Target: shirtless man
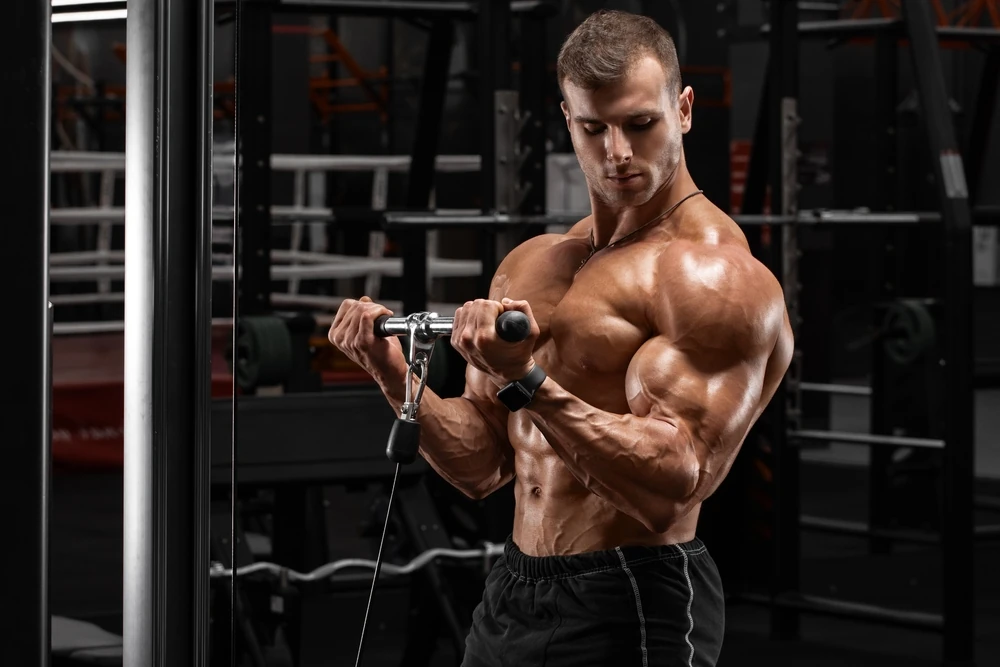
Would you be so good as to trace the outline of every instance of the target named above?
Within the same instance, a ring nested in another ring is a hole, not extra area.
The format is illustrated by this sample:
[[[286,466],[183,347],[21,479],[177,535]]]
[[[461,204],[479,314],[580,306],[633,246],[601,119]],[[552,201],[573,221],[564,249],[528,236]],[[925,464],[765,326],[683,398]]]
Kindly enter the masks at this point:
[[[557,63],[564,116],[589,189],[592,213],[566,233],[536,236],[510,252],[498,268],[487,299],[467,303],[456,311],[451,343],[468,362],[467,385],[462,397],[446,400],[426,390],[420,407],[421,455],[446,480],[472,498],[482,498],[514,479],[516,507],[512,534],[487,580],[482,603],[475,610],[463,665],[471,667],[501,665],[714,665],[721,649],[725,604],[716,565],[696,534],[700,505],[723,481],[749,429],[773,395],[789,364],[793,343],[780,284],[750,253],[744,235],[728,216],[701,195],[685,165],[682,137],[692,126],[693,91],[681,85],[676,52],[668,34],[649,18],[604,10],[589,18],[566,39]],[[332,342],[370,372],[396,410],[403,403],[407,366],[398,340],[373,337],[373,320],[391,311],[364,298],[343,303],[329,334]],[[499,340],[493,327],[498,315],[511,309],[528,315],[531,337],[516,345]],[[519,381],[531,398],[523,408],[497,398],[499,391]]]

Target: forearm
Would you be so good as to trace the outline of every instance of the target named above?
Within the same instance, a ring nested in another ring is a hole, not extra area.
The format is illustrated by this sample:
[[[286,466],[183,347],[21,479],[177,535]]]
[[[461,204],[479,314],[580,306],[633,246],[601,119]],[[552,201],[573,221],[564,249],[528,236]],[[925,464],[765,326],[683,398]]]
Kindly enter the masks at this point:
[[[510,480],[512,463],[506,454],[499,434],[473,402],[464,398],[442,398],[429,389],[425,388],[416,419],[420,426],[420,454],[443,478],[463,493],[473,498],[483,497]],[[397,416],[405,400],[405,381],[401,377],[395,380],[379,379],[379,385]],[[414,396],[417,389],[414,381]]]
[[[663,532],[685,512],[698,480],[697,461],[690,435],[666,421],[626,414],[619,415],[597,409],[568,392],[550,377],[541,386],[526,410],[539,430],[576,478],[589,490],[656,532]]]

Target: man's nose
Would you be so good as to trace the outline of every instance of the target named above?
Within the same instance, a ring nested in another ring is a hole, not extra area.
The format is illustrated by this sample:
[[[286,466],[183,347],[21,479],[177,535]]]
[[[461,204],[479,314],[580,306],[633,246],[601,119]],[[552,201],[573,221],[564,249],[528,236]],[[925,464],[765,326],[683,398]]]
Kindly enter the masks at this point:
[[[624,132],[617,128],[609,128],[607,143],[607,147],[608,159],[616,166],[630,162],[632,155],[632,151],[630,143]]]

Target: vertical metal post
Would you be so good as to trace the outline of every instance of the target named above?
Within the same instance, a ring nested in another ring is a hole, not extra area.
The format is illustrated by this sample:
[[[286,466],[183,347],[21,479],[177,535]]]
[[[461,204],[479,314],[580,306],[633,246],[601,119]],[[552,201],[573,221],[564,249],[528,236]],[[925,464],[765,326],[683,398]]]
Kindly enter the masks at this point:
[[[528,186],[518,212],[529,215],[541,215],[545,213],[547,204],[546,189],[546,130],[545,125],[546,113],[545,96],[550,77],[546,69],[547,58],[546,35],[547,22],[543,17],[527,13],[521,17],[520,89],[520,102],[522,113],[528,116],[519,140],[528,156],[521,168],[521,182]]]
[[[266,314],[270,312],[271,279],[270,275],[271,227],[272,79],[272,58],[271,3],[242,0],[240,8],[240,51],[236,79],[239,90],[236,110],[238,131],[236,138],[240,182],[238,208],[239,223],[238,254],[241,268],[238,292],[238,311],[241,316]]]
[[[767,194],[768,168],[770,161],[771,143],[769,139],[770,133],[770,117],[772,102],[770,75],[771,69],[769,57],[764,80],[758,105],[755,126],[744,189],[741,212],[745,214],[763,214]]]
[[[206,553],[201,550],[207,509],[198,506],[208,492],[198,485],[205,472],[195,465],[205,459],[195,449],[206,441],[196,430],[197,399],[205,399],[198,378],[196,336],[192,335],[198,314],[203,317],[205,276],[197,277],[198,263],[211,249],[204,247],[205,227],[212,225],[205,199],[209,185],[196,179],[207,177],[210,161],[210,138],[198,133],[209,131],[205,91],[208,66],[200,61],[213,26],[205,7],[176,0],[132,0],[127,18],[127,64],[126,179],[124,506],[124,667],[155,667],[179,664],[207,665],[203,643],[197,644],[207,633],[208,588],[204,576]]]
[[[947,663],[971,662],[975,649],[974,530],[974,467],[972,361],[972,235],[967,183],[951,114],[935,24],[929,2],[902,3],[903,16],[910,42],[910,50],[943,220],[942,235],[945,269],[942,273],[944,312],[943,350],[944,386],[948,388],[944,409],[945,445],[943,452],[943,527],[942,531],[943,571],[944,658]]]
[[[898,35],[882,33],[876,37],[875,48],[876,89],[875,94],[878,139],[875,146],[877,152],[876,167],[877,188],[875,206],[877,210],[888,212],[896,210],[898,188],[897,155],[897,123],[898,59]]]
[[[992,145],[990,140],[1000,77],[1000,48],[992,46],[987,52],[980,80],[975,109],[970,129],[968,151],[968,180],[970,195],[969,199],[974,205],[977,200],[988,147]]]
[[[0,473],[0,505],[11,509],[5,519],[6,547],[10,564],[3,594],[3,662],[33,667],[49,665],[50,641],[48,598],[48,562],[50,439],[50,314],[48,305],[50,98],[50,46],[51,34],[50,3],[33,0],[15,0],[0,28],[0,80],[18,92],[16,103],[0,105],[0,123],[9,134],[5,141],[5,152],[17,167],[6,170],[5,183],[11,195],[4,198],[12,209],[0,252],[0,272],[6,285],[17,286],[5,295],[6,308],[17,317],[17,325],[8,327],[6,333],[12,352],[5,363],[10,379],[0,390],[0,442],[5,443],[5,460]]]
[[[897,134],[896,130],[898,77],[898,34],[883,34],[876,36],[875,49],[876,90],[875,97],[876,129],[877,133],[875,167],[875,176],[877,180],[875,210],[890,212],[896,210],[897,196]],[[875,280],[876,293],[882,295],[882,302],[887,303],[893,299],[899,286],[898,227],[883,226],[871,230],[875,240],[870,271]],[[886,528],[888,524],[887,509],[889,489],[887,473],[894,451],[888,447],[871,447],[869,451],[869,495],[868,499],[869,525],[872,529]],[[870,407],[870,432],[877,434],[891,434],[886,414],[884,373],[882,343],[881,338],[872,345],[872,397]],[[891,549],[891,542],[883,537],[870,537],[869,544],[870,553],[888,553]],[[880,327],[884,310],[876,303],[873,324]]]
[[[498,78],[497,68],[498,52],[501,48],[500,40],[507,37],[505,29],[498,20],[501,12],[500,0],[479,0],[476,33],[479,49],[478,53],[480,124],[479,132],[480,140],[480,153],[482,160],[480,175],[480,195],[482,212],[486,214],[494,213],[495,207],[495,121],[496,111],[494,97],[494,91],[499,88],[506,88]]]
[[[442,118],[444,110],[454,36],[454,22],[446,17],[433,22],[428,39],[417,124],[411,155],[406,204],[409,209],[426,210],[429,206],[436,175],[436,163]],[[401,232],[404,279],[401,286],[404,313],[408,314],[427,310],[427,232],[423,228]]]
[[[479,99],[481,114],[480,138],[481,168],[481,208],[484,214],[494,214],[497,210],[497,163],[496,137],[498,118],[497,91],[509,91],[511,87],[511,69],[509,51],[511,13],[508,0],[479,0],[479,11],[477,27],[477,38],[479,42]],[[483,265],[479,288],[481,294],[486,297],[496,266],[497,245],[496,232],[486,229],[480,236],[481,256]]]
[[[211,584],[208,570],[204,567],[205,555],[211,553],[211,515],[212,403],[212,364],[213,274],[212,270],[214,183],[214,74],[215,56],[214,41],[215,21],[214,2],[204,1],[197,3],[196,69],[197,94],[195,101],[197,149],[195,157],[199,165],[197,172],[197,199],[198,215],[195,226],[194,253],[196,263],[194,269],[195,308],[194,319],[195,373],[193,377],[194,415],[194,515],[192,519],[194,548],[193,591],[194,595],[192,659],[190,663],[193,667],[208,667],[210,660],[211,615],[209,602]]]
[[[772,208],[778,215],[797,215],[798,111],[798,11],[796,2],[771,2],[768,85],[770,104],[768,112],[769,132],[769,174]],[[800,415],[799,385],[801,361],[797,350],[776,398],[773,450],[773,474],[775,529],[771,579],[773,595],[797,591],[799,586],[799,527],[800,505],[799,490],[800,460],[798,448],[788,444],[787,431],[797,428]],[[798,294],[799,287],[797,234],[793,222],[780,227],[778,251],[780,276],[793,332],[797,336],[799,325]],[[799,635],[799,618],[797,612],[774,605],[771,614],[771,632],[774,639],[793,639]]]

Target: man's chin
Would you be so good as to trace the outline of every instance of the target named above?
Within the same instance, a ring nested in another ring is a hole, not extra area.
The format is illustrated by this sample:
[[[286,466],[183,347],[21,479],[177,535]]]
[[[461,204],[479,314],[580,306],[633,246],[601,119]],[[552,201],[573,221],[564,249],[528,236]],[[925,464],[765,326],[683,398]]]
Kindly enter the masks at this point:
[[[624,190],[616,189],[604,191],[604,199],[610,204],[624,206],[641,206],[650,200],[652,194],[645,188],[640,190]]]

